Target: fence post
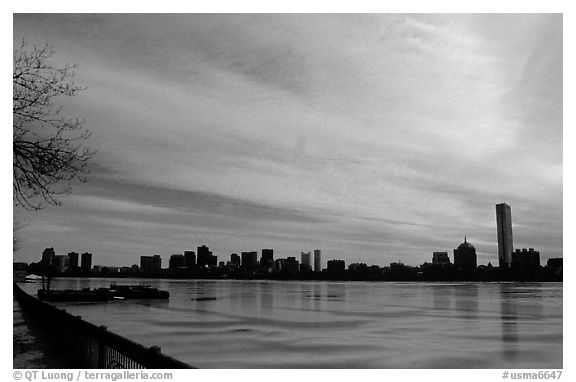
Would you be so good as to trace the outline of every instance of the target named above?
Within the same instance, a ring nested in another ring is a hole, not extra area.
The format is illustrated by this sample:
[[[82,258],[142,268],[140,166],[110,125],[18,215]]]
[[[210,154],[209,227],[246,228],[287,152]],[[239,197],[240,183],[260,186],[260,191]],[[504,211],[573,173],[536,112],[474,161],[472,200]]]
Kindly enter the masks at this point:
[[[161,354],[161,349],[159,346],[153,345],[155,346],[151,346],[148,350],[150,356],[148,358],[149,365],[146,365],[146,368],[150,368],[154,369],[157,368],[161,368],[161,367],[158,363],[158,355]]]
[[[162,354],[159,346],[146,347],[114,333],[108,332],[106,326],[96,326],[85,321],[79,316],[74,316],[62,309],[41,301],[25,292],[15,283],[13,283],[13,293],[26,312],[30,314],[30,319],[39,325],[50,337],[50,341],[67,351],[69,357],[79,366],[86,368],[107,368],[113,365],[113,361],[117,361],[120,368],[134,367],[155,368],[190,368],[190,365]]]
[[[107,331],[107,327],[103,325],[98,327],[97,336],[97,344],[98,348],[97,353],[97,360],[96,364],[97,368],[102,369],[107,368],[106,361],[106,344],[104,340],[106,331]]]

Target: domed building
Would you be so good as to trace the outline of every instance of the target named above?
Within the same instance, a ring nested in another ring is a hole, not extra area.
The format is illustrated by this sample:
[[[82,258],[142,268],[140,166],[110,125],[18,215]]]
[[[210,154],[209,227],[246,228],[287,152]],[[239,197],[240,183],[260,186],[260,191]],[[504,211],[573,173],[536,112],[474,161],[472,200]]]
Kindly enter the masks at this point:
[[[464,242],[459,245],[454,251],[454,266],[457,268],[470,270],[471,269],[476,269],[477,265],[477,260],[476,249],[472,244],[468,243],[465,236]]]

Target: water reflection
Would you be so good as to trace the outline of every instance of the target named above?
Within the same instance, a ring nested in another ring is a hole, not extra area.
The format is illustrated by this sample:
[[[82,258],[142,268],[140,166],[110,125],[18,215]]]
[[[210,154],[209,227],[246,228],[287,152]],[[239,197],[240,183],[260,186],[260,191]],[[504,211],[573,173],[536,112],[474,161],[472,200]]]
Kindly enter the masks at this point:
[[[478,308],[479,304],[478,293],[478,288],[476,284],[466,284],[454,289],[454,295],[455,307],[456,311],[460,313],[461,317],[465,319],[476,319],[478,316]]]
[[[313,301],[312,294],[313,296],[312,284],[302,282],[304,283],[300,283],[299,291],[299,295],[300,307],[303,310],[311,310],[312,308]]]
[[[339,302],[344,303],[346,300],[346,292],[347,284],[343,282],[331,282],[327,284],[327,287],[325,299],[331,302]]]
[[[169,289],[171,302],[125,301],[86,305],[70,303],[65,305],[67,310],[97,324],[107,325],[109,329],[147,346],[158,345],[168,354],[199,367],[390,367],[398,368],[425,367],[557,368],[562,366],[562,286],[557,284],[497,283],[424,283],[308,282],[209,280],[169,281],[148,280],[151,285]],[[55,280],[54,286],[60,288],[89,283],[92,288],[109,284],[110,280],[62,280]],[[22,285],[35,291],[39,286]]]
[[[505,361],[513,361],[517,359],[518,355],[518,329],[517,325],[518,315],[517,306],[514,300],[514,288],[513,284],[500,284],[500,296],[502,336],[502,356]]]
[[[502,283],[500,287],[501,320],[502,332],[503,356],[505,360],[512,361],[521,358],[519,354],[522,350],[522,346],[518,346],[521,341],[519,333],[522,330],[530,332],[545,324],[544,322],[550,318],[545,315],[544,306],[545,301],[542,298],[542,286],[538,283],[529,284],[509,283]]]
[[[451,293],[452,287],[448,285],[439,284],[435,284],[430,286],[430,290],[432,291],[432,297],[433,305],[434,309],[439,310],[450,310],[451,308],[453,294]]]
[[[267,310],[271,310],[274,306],[274,289],[275,287],[273,282],[268,283],[261,283],[258,290],[260,299],[260,311],[263,312]]]
[[[311,298],[313,302],[314,309],[317,310],[321,309],[322,289],[322,288],[324,284],[322,283],[314,283],[313,286],[312,291]]]

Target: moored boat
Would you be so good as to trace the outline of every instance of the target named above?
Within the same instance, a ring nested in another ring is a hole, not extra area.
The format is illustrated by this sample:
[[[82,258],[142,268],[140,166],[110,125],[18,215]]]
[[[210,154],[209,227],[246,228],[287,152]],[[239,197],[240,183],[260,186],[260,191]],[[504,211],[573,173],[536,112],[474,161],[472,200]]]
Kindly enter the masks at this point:
[[[156,288],[146,285],[121,285],[111,284],[109,290],[114,298],[129,299],[168,299],[170,295],[168,291],[160,290]]]
[[[37,275],[33,274],[25,276],[24,281],[25,282],[30,283],[34,283],[34,282],[42,280],[42,276]]]
[[[78,290],[48,290],[42,289],[38,290],[38,297],[40,300],[52,302],[100,302],[107,301],[111,299],[108,291],[104,288],[91,290],[88,288]]]
[[[100,302],[114,300],[137,299],[169,299],[169,292],[145,285],[119,285],[113,284],[108,288],[100,288],[92,289],[86,288],[79,290],[73,290],[69,289],[63,290],[48,290],[42,289],[38,291],[37,295],[40,300],[54,302]]]

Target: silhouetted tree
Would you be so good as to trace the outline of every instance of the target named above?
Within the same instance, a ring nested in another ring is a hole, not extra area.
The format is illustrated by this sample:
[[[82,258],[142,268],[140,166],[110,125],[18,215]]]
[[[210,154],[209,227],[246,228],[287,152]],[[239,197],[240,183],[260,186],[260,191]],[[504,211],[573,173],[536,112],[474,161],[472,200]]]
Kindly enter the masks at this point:
[[[31,209],[38,209],[42,207],[43,201],[55,205],[61,205],[55,196],[68,192],[70,188],[70,181],[77,179],[85,182],[87,162],[94,153],[82,145],[89,136],[89,132],[84,127],[84,121],[60,115],[60,108],[54,106],[53,99],[59,96],[73,96],[83,89],[75,84],[73,80],[75,66],[67,65],[59,68],[51,65],[48,60],[54,53],[53,49],[47,44],[42,47],[30,46],[23,40],[21,45],[14,50],[13,62],[13,196],[15,205]]]

